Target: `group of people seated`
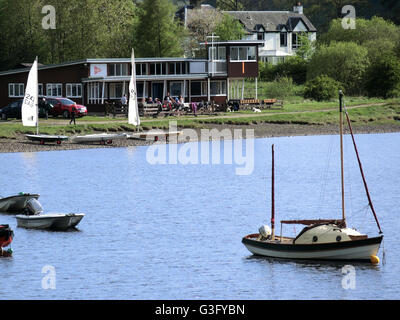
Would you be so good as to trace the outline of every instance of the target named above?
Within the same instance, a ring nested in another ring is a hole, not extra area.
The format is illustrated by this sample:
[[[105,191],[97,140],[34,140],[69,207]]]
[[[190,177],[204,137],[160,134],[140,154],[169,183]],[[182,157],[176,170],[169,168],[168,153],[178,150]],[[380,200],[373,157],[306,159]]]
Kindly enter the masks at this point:
[[[151,96],[146,99],[144,99],[145,102],[149,104],[153,104],[155,103],[159,106],[159,110],[166,110],[170,111],[175,110],[183,110],[184,108],[184,99],[181,94],[180,96],[175,98],[171,97],[169,92],[167,92],[167,94],[162,101],[158,98],[157,97],[154,101]]]

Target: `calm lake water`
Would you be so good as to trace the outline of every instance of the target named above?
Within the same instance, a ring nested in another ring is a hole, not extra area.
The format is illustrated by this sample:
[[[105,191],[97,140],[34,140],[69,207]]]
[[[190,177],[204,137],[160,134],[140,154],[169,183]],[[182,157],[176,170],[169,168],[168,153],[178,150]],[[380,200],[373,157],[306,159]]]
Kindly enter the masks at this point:
[[[287,137],[254,140],[254,169],[251,175],[236,175],[237,164],[205,165],[182,164],[150,165],[148,159],[149,147],[96,149],[33,153],[0,154],[0,195],[7,196],[21,192],[40,193],[39,199],[46,212],[82,212],[86,214],[77,231],[57,232],[18,229],[13,215],[0,214],[0,223],[9,224],[14,230],[13,257],[0,259],[1,286],[0,299],[259,299],[400,299],[399,193],[400,171],[400,134],[372,134],[356,136],[370,192],[385,236],[384,245],[386,263],[382,264],[382,245],[379,254],[381,262],[377,267],[367,263],[303,262],[269,259],[252,256],[240,241],[244,235],[257,232],[259,227],[270,221],[270,186],[271,144],[275,143],[276,163],[276,220],[303,218],[341,218],[338,136]],[[374,236],[378,231],[371,212],[366,210],[367,202],[350,140],[347,136],[346,165],[347,216],[349,226]],[[355,267],[355,289],[344,289],[342,269],[347,263]],[[49,266],[55,273],[55,289],[46,289]],[[286,226],[283,233],[290,235],[300,231],[301,226]]]

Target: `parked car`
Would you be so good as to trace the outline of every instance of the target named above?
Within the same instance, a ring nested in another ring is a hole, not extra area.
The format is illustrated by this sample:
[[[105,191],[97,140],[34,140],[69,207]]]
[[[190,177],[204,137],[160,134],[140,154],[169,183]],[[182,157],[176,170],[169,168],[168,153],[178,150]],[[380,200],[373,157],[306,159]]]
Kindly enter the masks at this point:
[[[73,101],[67,98],[54,98],[50,97],[45,99],[49,102],[49,103],[53,105],[53,108],[50,114],[56,117],[62,114],[63,118],[69,118],[73,108],[77,109],[75,110],[76,114],[74,114],[78,117],[86,116],[87,114],[87,109],[85,106],[77,104]]]
[[[0,109],[0,119],[5,120],[9,118],[13,118],[20,119],[22,118],[22,114],[21,110],[23,99],[21,99],[11,103],[7,106]],[[51,114],[53,106],[50,104],[43,104],[41,98],[39,98],[39,117],[43,117],[42,118],[46,117],[46,109],[48,114]]]

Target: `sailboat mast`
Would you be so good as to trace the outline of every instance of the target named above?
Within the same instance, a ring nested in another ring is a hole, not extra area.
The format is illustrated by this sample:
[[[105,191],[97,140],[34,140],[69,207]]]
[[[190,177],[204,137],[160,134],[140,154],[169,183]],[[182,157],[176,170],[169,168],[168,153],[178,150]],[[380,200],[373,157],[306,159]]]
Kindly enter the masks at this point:
[[[272,145],[272,168],[271,187],[271,226],[272,232],[271,239],[274,240],[275,240],[275,201],[274,182],[274,145]]]
[[[39,135],[39,108],[38,91],[38,72],[36,72],[36,89],[37,95],[35,99],[36,99],[36,108],[37,112],[36,125],[36,134]],[[37,67],[38,61],[38,57],[37,55],[35,60],[36,64],[36,69]]]
[[[343,144],[343,94],[342,90],[339,91],[340,109],[340,152],[341,172],[341,188],[342,208],[342,218],[344,226],[346,226],[345,215],[345,203],[344,182],[344,175]]]

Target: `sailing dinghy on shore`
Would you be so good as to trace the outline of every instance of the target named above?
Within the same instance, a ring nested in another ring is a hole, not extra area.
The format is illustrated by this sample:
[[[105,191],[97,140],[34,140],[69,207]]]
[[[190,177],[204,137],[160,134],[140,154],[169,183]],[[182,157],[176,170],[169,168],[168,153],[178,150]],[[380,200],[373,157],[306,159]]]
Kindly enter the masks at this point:
[[[33,64],[28,76],[27,85],[25,93],[23,102],[21,108],[22,120],[23,126],[36,127],[36,134],[29,134],[25,136],[32,141],[38,141],[42,146],[46,142],[56,142],[57,144],[61,144],[61,142],[67,140],[68,136],[51,135],[39,134],[38,97],[38,58],[36,58]]]

